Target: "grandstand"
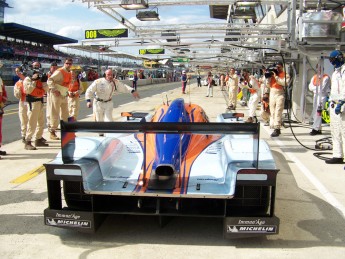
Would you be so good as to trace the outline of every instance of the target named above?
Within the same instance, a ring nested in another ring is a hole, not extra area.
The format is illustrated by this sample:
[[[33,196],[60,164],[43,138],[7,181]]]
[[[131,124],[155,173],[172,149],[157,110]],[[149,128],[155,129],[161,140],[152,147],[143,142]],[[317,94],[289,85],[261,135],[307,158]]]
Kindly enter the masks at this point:
[[[57,44],[75,43],[79,41],[40,30],[16,23],[3,23],[0,32],[0,57],[4,65],[2,72],[2,77],[6,84],[13,85],[15,80],[14,68],[19,66],[25,62],[30,62],[33,60],[37,60],[43,63],[48,63],[55,62],[59,63],[66,57],[65,53],[55,50],[53,46]]]
[[[90,57],[73,55],[65,53],[54,48],[54,45],[69,44],[73,44],[78,42],[77,40],[65,37],[19,24],[15,23],[3,23],[0,32],[0,58],[4,64],[1,73],[2,78],[6,85],[13,85],[17,79],[14,72],[15,68],[20,66],[25,62],[40,61],[43,68],[48,68],[53,61],[60,64],[67,55],[73,58],[75,64],[78,64],[82,67],[95,66],[102,67],[106,67],[110,65],[127,66],[135,68],[140,66],[135,63],[127,62],[116,62],[112,60],[97,59]],[[88,50],[83,50],[87,53],[92,53]]]

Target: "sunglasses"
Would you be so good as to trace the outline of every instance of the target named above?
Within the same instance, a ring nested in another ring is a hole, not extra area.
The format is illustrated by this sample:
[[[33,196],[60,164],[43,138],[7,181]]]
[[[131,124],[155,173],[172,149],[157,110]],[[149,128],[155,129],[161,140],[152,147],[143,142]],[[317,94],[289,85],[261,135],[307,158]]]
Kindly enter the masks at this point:
[[[72,65],[72,63],[66,63],[64,64],[71,65]]]

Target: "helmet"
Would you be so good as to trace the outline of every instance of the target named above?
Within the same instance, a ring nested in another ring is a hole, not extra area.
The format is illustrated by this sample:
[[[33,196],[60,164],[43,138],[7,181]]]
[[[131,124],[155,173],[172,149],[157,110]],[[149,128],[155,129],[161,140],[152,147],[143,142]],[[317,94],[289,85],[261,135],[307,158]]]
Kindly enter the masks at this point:
[[[344,58],[342,52],[338,50],[335,50],[331,52],[329,58],[330,63],[336,68],[337,68],[341,67],[344,63]]]

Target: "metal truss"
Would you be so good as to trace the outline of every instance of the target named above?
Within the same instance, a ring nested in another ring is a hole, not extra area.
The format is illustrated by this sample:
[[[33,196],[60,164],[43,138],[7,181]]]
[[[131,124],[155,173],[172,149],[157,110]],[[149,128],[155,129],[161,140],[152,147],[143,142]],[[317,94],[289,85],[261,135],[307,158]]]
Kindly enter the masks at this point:
[[[339,7],[339,2],[335,1],[305,0],[301,1],[295,0],[271,0],[257,1],[262,5],[282,5],[287,6],[288,14],[288,20],[280,24],[243,23],[239,24],[229,22],[229,16],[222,21],[214,23],[182,24],[174,24],[150,26],[138,26],[132,23],[118,12],[122,0],[80,0],[85,3],[90,7],[96,8],[118,22],[131,31],[134,36],[129,38],[86,40],[82,40],[82,45],[103,44],[107,45],[112,51],[116,52],[118,48],[125,47],[142,48],[157,47],[166,49],[166,55],[144,55],[148,59],[163,59],[171,57],[185,57],[191,59],[191,63],[196,62],[202,63],[203,58],[206,64],[214,60],[211,59],[221,60],[225,64],[230,61],[249,62],[253,64],[262,63],[262,55],[263,49],[269,49],[275,52],[289,56],[293,52],[307,54],[308,52],[317,53],[322,49],[333,48],[336,43],[320,43],[314,44],[312,42],[308,50],[305,46],[300,46],[295,38],[296,32],[296,26],[295,22],[297,13],[309,8],[314,9],[321,5],[330,9]],[[180,0],[147,0],[149,7],[170,6],[189,6],[193,5],[222,6],[230,6],[236,4],[239,0],[213,0],[209,1],[199,0],[190,1]],[[244,52],[246,54],[250,50],[256,52],[257,60],[245,60],[238,61],[238,56]],[[286,45],[269,46],[265,43],[267,40],[284,41]],[[164,36],[164,32],[172,32],[173,35]],[[138,56],[133,55],[133,59],[138,59]],[[231,49],[231,51],[225,51]]]

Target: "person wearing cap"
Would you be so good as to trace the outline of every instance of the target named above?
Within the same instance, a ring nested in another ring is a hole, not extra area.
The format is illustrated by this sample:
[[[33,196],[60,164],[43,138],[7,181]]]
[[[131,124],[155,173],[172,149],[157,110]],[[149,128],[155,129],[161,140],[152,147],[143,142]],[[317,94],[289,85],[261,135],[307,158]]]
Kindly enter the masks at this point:
[[[333,157],[330,159],[324,161],[328,164],[343,164],[345,145],[345,114],[344,110],[345,98],[345,70],[343,53],[339,50],[335,50],[330,53],[329,60],[334,67],[335,68],[331,78],[331,88],[329,100],[330,106],[330,126],[332,139],[332,143],[333,149],[332,148]]]
[[[29,76],[26,76],[23,82],[24,91],[26,95],[26,106],[27,110],[28,118],[27,130],[25,138],[25,144],[24,148],[27,150],[36,150],[36,147],[45,147],[49,146],[43,138],[44,124],[44,109],[43,98],[48,88],[46,82],[42,82],[43,80],[39,73],[40,72],[35,72],[41,68],[40,62],[34,62],[32,65],[33,70],[33,74]],[[34,135],[35,135],[35,146],[33,146],[31,142]]]
[[[51,101],[50,90],[49,88],[46,94],[46,124],[48,128],[49,133],[50,131],[50,121],[51,105]],[[57,69],[58,67],[56,62],[52,62],[50,66],[50,70],[46,74],[49,79]]]
[[[68,88],[72,80],[70,69],[73,64],[72,58],[66,58],[63,67],[59,68],[49,77],[47,82],[49,87],[50,93],[49,92],[50,98],[50,103],[51,101],[50,108],[50,140],[57,140],[61,139],[56,135],[56,132],[60,122],[60,119],[64,121],[68,121],[69,112],[68,111],[68,98],[67,100],[68,92]]]
[[[285,100],[285,87],[287,87],[290,81],[290,76],[284,71],[282,62],[276,62],[275,65],[277,72],[272,72],[272,76],[268,77],[268,85],[270,88],[270,96],[269,103],[271,116],[270,119],[270,125],[273,130],[271,137],[278,137],[281,133],[281,129],[283,112],[284,108]]]
[[[313,121],[312,130],[309,134],[313,136],[313,135],[317,135],[322,134],[321,128],[322,122],[321,112],[330,92],[331,87],[331,83],[329,75],[325,74],[321,71],[321,67],[317,63],[316,68],[316,72],[314,76],[312,78],[310,82],[308,87],[310,91],[312,91],[314,95],[313,100],[313,108],[312,113]]]
[[[182,73],[181,77],[182,89],[182,94],[185,94],[185,92],[187,84],[188,79],[187,76],[186,71],[183,70]]]
[[[213,79],[212,74],[211,72],[208,72],[208,75],[206,80],[207,82],[207,86],[208,88],[206,97],[213,97],[213,89],[214,83],[215,83]]]

